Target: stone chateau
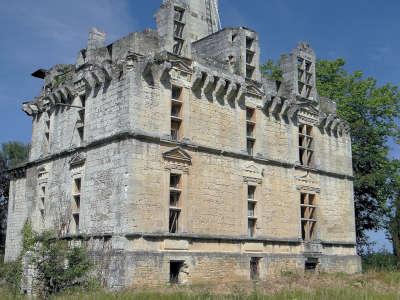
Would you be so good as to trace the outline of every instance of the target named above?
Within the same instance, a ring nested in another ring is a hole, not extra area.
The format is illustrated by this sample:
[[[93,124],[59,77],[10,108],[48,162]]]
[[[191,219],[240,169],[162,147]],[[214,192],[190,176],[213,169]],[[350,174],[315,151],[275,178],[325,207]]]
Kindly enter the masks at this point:
[[[263,280],[286,271],[360,272],[360,260],[356,254],[351,145],[348,125],[337,117],[335,101],[318,96],[315,77],[316,55],[307,43],[302,43],[281,58],[283,80],[275,81],[261,77],[259,37],[256,31],[243,27],[221,29],[217,0],[164,0],[155,16],[158,28],[132,33],[106,46],[104,33],[96,29],[91,30],[86,49],[80,50],[75,63],[35,71],[32,75],[43,80],[43,87],[37,98],[23,104],[23,111],[32,118],[32,147],[28,163],[12,171],[5,260],[10,261],[17,257],[21,248],[21,229],[28,218],[37,232],[52,229],[72,243],[87,246],[108,287],[119,288],[135,285],[259,279]]]

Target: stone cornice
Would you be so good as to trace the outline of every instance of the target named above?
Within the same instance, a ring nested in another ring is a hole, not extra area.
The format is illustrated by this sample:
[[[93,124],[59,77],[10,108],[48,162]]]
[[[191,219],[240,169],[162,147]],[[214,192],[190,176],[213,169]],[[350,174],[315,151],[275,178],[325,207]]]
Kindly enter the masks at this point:
[[[305,243],[301,238],[294,237],[292,238],[278,238],[267,236],[261,236],[252,238],[245,236],[208,235],[183,233],[176,234],[168,233],[155,233],[133,232],[128,232],[126,233],[98,233],[90,234],[68,235],[61,237],[64,239],[80,239],[87,240],[91,238],[112,238],[113,236],[124,237],[131,239],[140,238],[162,240],[166,239],[177,240],[204,241],[232,242],[243,243],[264,243],[287,244],[293,244],[300,245]],[[326,246],[352,247],[356,246],[356,242],[338,241],[329,241],[317,240],[312,243]]]
[[[187,141],[183,142],[178,142],[163,138],[159,136],[152,135],[146,132],[140,131],[124,131],[114,135],[88,143],[82,146],[65,150],[57,153],[51,154],[47,156],[27,163],[21,166],[23,168],[30,168],[53,160],[71,156],[77,153],[82,152],[115,142],[125,140],[134,139],[157,144],[165,144],[177,147],[179,146],[184,149],[217,155],[236,158],[248,161],[253,161],[260,164],[278,166],[286,168],[289,168],[305,170],[318,174],[341,179],[354,180],[353,175],[349,174],[338,173],[316,168],[308,168],[289,161],[282,161],[260,156],[250,156],[243,153],[225,150],[201,145],[193,143]]]

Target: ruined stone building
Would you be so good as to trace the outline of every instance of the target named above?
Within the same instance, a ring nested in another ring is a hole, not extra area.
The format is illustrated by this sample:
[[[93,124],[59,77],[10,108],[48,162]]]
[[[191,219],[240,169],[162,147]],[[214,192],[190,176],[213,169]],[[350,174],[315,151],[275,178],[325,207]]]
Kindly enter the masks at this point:
[[[283,80],[275,81],[261,77],[259,37],[256,31],[243,27],[221,29],[217,0],[164,0],[155,16],[158,29],[132,33],[106,46],[104,32],[94,29],[90,32],[87,47],[79,52],[75,63],[37,70],[32,75],[43,80],[43,87],[37,98],[23,104],[23,109],[32,119],[33,130],[29,162],[12,171],[5,260],[16,259],[21,247],[21,229],[28,218],[37,232],[53,229],[62,237],[87,246],[110,287],[177,282],[197,283],[202,281],[264,279],[284,271],[312,270],[354,272],[360,271],[360,260],[356,254],[351,145],[348,125],[336,116],[336,103],[317,94],[315,72],[316,55],[307,43],[303,43],[281,58]]]

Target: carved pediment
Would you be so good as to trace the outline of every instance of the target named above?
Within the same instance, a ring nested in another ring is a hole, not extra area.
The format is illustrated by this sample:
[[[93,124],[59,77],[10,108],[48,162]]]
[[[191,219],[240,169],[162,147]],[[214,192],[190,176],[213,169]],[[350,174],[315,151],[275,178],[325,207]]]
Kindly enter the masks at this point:
[[[192,74],[193,71],[192,70],[191,66],[180,60],[171,60],[172,67],[179,70],[180,71],[188,74]]]
[[[320,116],[320,112],[318,108],[315,104],[308,101],[297,101],[297,103],[296,103],[299,108],[298,114],[298,118],[300,122],[307,123],[314,125],[318,125],[319,123]]]
[[[179,147],[177,147],[173,149],[163,153],[163,155],[164,159],[172,161],[174,161],[189,164],[191,164],[191,157],[186,151]]]
[[[264,176],[264,169],[263,169],[259,167],[255,164],[254,163],[250,163],[250,164],[245,165],[243,169],[243,173],[244,181],[247,182],[253,182],[261,184]]]
[[[311,192],[320,193],[320,191],[319,182],[317,177],[312,175],[308,170],[305,175],[296,177],[296,185],[298,190],[307,192]]]
[[[74,167],[82,165],[85,163],[86,157],[81,153],[75,153],[72,157],[69,162],[70,166],[70,167]]]
[[[260,98],[264,98],[265,94],[263,90],[260,88],[252,84],[248,84],[247,86],[246,93]]]

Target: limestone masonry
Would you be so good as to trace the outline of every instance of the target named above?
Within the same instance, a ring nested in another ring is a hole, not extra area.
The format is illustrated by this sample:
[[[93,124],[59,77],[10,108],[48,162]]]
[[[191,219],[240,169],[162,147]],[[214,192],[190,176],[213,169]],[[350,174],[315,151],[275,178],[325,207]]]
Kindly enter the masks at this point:
[[[52,229],[72,243],[86,245],[108,288],[120,288],[137,285],[263,279],[288,271],[359,272],[361,267],[355,248],[355,230],[351,144],[348,125],[337,117],[335,102],[317,95],[315,75],[316,53],[304,42],[280,59],[284,77],[280,82],[261,77],[259,38],[256,32],[244,27],[221,29],[217,0],[164,0],[156,16],[157,28],[133,33],[109,45],[105,45],[105,34],[95,28],[90,31],[87,48],[80,51],[75,64],[54,66],[48,70],[41,69],[31,74],[45,81],[38,98],[23,104],[23,110],[33,119],[32,146],[28,164],[12,170],[5,260],[17,259],[21,248],[21,229],[28,218],[37,232]]]

